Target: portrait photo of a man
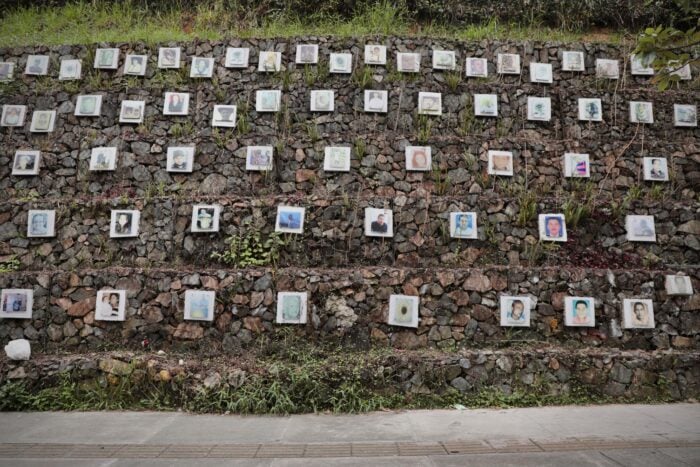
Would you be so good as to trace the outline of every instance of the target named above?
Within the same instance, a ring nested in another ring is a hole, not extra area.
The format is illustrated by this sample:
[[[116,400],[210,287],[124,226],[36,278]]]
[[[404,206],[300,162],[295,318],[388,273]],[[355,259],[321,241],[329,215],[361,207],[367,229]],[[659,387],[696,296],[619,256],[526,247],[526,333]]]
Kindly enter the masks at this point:
[[[393,237],[393,226],[392,211],[388,209],[365,208],[365,235],[369,236],[386,237]]]

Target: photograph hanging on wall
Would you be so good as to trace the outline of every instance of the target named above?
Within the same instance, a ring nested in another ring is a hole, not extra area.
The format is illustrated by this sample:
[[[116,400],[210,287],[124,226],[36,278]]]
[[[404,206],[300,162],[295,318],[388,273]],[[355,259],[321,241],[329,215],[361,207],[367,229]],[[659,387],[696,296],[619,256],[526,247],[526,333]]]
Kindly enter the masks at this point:
[[[177,47],[167,48],[169,47],[159,48],[158,67],[164,69],[175,69],[180,68],[180,62],[181,48]]]
[[[324,151],[324,171],[329,172],[349,172],[351,164],[351,147],[341,147],[335,146],[331,147],[327,146]]]
[[[697,109],[696,105],[674,104],[674,125],[677,127],[697,127]]]
[[[310,110],[313,112],[330,112],[334,111],[334,91],[330,90],[311,90],[310,93]]]
[[[285,206],[278,206],[275,227],[275,231],[279,232],[301,234],[303,233],[303,228],[305,212],[305,208],[301,207]]]
[[[100,116],[101,113],[102,97],[101,95],[79,95],[77,98],[74,113],[75,116]]]
[[[118,67],[119,58],[120,50],[117,48],[97,48],[95,52],[94,68],[99,69],[117,69]]]
[[[474,108],[475,116],[496,117],[498,116],[498,102],[496,94],[474,94]]]
[[[431,158],[431,146],[405,146],[405,155],[406,171],[430,171],[432,163]]]
[[[572,327],[595,327],[595,302],[593,297],[577,297],[567,296],[565,299],[565,306],[564,317],[565,326]]]
[[[497,59],[497,70],[498,74],[520,74],[520,56],[517,54],[509,54],[498,54]]]
[[[296,46],[296,53],[295,62],[298,64],[314,64],[318,63],[318,45],[314,44],[300,44]]]
[[[144,76],[146,72],[147,61],[148,59],[147,55],[139,55],[127,54],[125,59],[124,70],[124,75]]]
[[[56,111],[37,111],[39,110],[33,112],[32,119],[30,127],[30,132],[46,133],[55,131],[54,130],[56,115]]]
[[[645,75],[649,76],[654,75],[654,69],[652,63],[655,57],[647,55],[647,56],[642,55],[632,54],[630,58],[630,69],[632,75]]]
[[[613,79],[619,79],[619,65],[618,60],[606,59],[602,59],[598,58],[595,63],[596,67],[596,78]]]
[[[551,84],[553,81],[552,69],[552,65],[548,63],[540,63],[532,62],[529,64],[530,74],[530,81],[534,83],[547,83]]]
[[[530,327],[530,321],[531,301],[528,296],[500,296],[500,325],[503,327],[508,327],[512,326],[517,327]]]
[[[101,290],[97,292],[95,314],[95,320],[102,321],[125,321],[126,300],[126,290]]]
[[[2,116],[0,120],[1,126],[6,127],[20,127],[24,125],[27,110],[27,106],[23,105],[9,105],[7,104],[2,106]]]
[[[117,151],[117,147],[96,147],[91,150],[91,154],[89,166],[89,171],[113,171],[116,169]]]
[[[188,93],[168,92],[164,92],[164,100],[163,115],[188,115],[190,94]]]
[[[277,306],[276,323],[281,324],[305,324],[307,321],[307,304],[308,296],[307,292],[278,292],[277,299]]]
[[[650,124],[654,122],[653,117],[653,110],[651,102],[644,102],[632,101],[629,103],[630,109],[630,122],[635,123]]]
[[[562,71],[585,71],[584,54],[582,51],[562,51]]]
[[[655,328],[653,304],[652,300],[648,299],[641,299],[633,298],[631,299],[623,299],[623,305],[622,307],[623,317],[622,321],[624,329],[650,329]]]
[[[513,153],[509,151],[489,150],[488,153],[488,160],[487,173],[491,175],[508,176],[513,176],[514,172]]]
[[[332,73],[347,74],[352,72],[352,54],[348,53],[331,53],[330,56],[329,72]]]
[[[33,290],[29,289],[3,289],[0,293],[0,318],[7,319],[31,319],[33,307]]]
[[[420,53],[407,53],[397,52],[397,71],[402,72],[416,73],[419,72],[420,66]]]
[[[365,103],[364,108],[365,112],[387,113],[388,109],[388,91],[372,90],[365,90],[364,95],[364,101]]]
[[[369,208],[365,208],[365,236],[386,237],[393,237],[393,213],[391,209]]]
[[[468,57],[466,60],[465,67],[466,77],[480,77],[484,78],[488,76],[488,63],[487,59],[483,58]]]
[[[81,60],[73,59],[65,59],[61,60],[59,74],[59,80],[77,80],[81,79],[82,68],[82,64]]]
[[[219,223],[221,208],[219,205],[206,205],[198,204],[192,206],[191,232],[196,233],[211,233],[219,231]]]
[[[250,48],[241,48],[227,47],[226,52],[225,62],[224,66],[227,68],[247,68],[249,63],[249,58]]]
[[[692,80],[692,74],[690,64],[686,64],[680,67],[677,61],[670,61],[667,68],[671,76],[678,76],[680,80]]]
[[[12,175],[38,175],[40,163],[40,151],[32,150],[17,150],[15,154],[12,171]]]
[[[236,105],[214,105],[213,111],[212,122],[212,127],[223,127],[234,128],[236,125],[237,113],[237,109]]]
[[[666,293],[670,296],[692,296],[694,292],[690,276],[677,274],[678,275],[665,275],[665,285]]]
[[[195,290],[185,290],[184,313],[184,320],[207,321],[213,321],[214,317],[215,295],[215,291]]]
[[[567,234],[564,214],[549,213],[551,214],[539,214],[538,218],[539,234],[540,240],[548,241],[565,242],[567,241]]]
[[[281,100],[281,91],[277,90],[256,90],[256,112],[275,112],[279,111],[280,104]]]
[[[648,215],[627,215],[625,219],[625,224],[627,233],[626,237],[628,241],[645,242],[656,242],[656,238],[654,216]]]
[[[32,238],[51,237],[55,237],[55,210],[28,210],[27,231],[27,237]]]
[[[456,70],[456,55],[454,51],[437,50],[433,50],[432,55],[432,68],[438,70]]]
[[[145,105],[145,101],[125,100],[121,102],[120,119],[120,123],[142,123],[144,118]]]
[[[191,146],[187,146],[183,147],[168,147],[166,159],[166,170],[169,172],[192,173],[193,169],[193,165],[195,148]]]
[[[531,121],[550,121],[551,117],[551,99],[548,97],[527,97],[527,118]]]
[[[193,57],[192,60],[190,72],[190,78],[210,78],[213,76],[214,64],[214,59],[207,57]]]
[[[111,238],[118,238],[137,237],[139,233],[139,229],[140,211],[136,210],[111,210],[110,235]]]
[[[452,238],[469,239],[478,239],[477,220],[476,212],[450,212],[450,232]]]
[[[258,72],[277,72],[281,70],[281,52],[267,51],[261,51],[259,55]]]
[[[49,57],[46,55],[28,55],[25,70],[25,74],[30,75],[48,75]]]
[[[602,106],[601,99],[597,98],[578,98],[578,116],[580,121],[602,121]]]
[[[11,62],[4,62],[0,61],[0,82],[7,82],[12,80],[13,78],[15,67],[15,63]]]
[[[246,151],[246,171],[268,171],[272,169],[273,159],[273,146],[248,146]]]
[[[386,65],[386,46],[381,45],[377,44],[366,44],[364,51],[364,60],[365,64],[372,65]]]
[[[644,157],[643,161],[644,181],[669,181],[669,173],[666,158],[656,157]]]
[[[589,154],[581,153],[564,153],[564,173],[565,177],[584,178],[590,177],[590,167]]]
[[[431,92],[419,92],[418,101],[418,114],[435,115],[442,115],[442,104],[441,93]]]
[[[419,323],[419,297],[406,295],[391,294],[389,301],[389,312],[387,324],[394,326],[417,328]]]

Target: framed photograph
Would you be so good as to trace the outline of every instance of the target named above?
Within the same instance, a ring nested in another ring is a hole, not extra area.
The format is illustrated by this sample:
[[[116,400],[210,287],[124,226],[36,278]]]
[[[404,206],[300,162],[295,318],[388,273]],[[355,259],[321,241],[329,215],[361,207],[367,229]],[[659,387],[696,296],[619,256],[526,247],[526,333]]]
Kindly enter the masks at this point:
[[[217,205],[193,205],[191,223],[191,232],[196,233],[211,233],[219,231],[219,221],[221,209],[221,206]]]
[[[529,297],[525,296],[500,296],[500,325],[503,327],[507,326],[522,327],[529,327],[530,323],[531,301]]]
[[[578,116],[580,121],[602,121],[602,106],[601,99],[597,98],[578,98]]]
[[[595,327],[595,302],[593,297],[575,297],[567,296],[565,299],[565,305],[564,318],[565,326],[572,327]]]
[[[61,60],[59,74],[59,80],[79,80],[81,77],[82,64],[81,60],[73,59],[65,59]]]
[[[364,51],[364,60],[365,64],[372,65],[386,65],[386,47],[382,45],[374,44],[366,44]]]
[[[26,65],[25,74],[30,75],[48,75],[49,60],[49,56],[45,55],[28,55]]]
[[[475,116],[496,117],[498,116],[498,102],[496,94],[474,94],[474,108]]]
[[[644,102],[630,101],[630,122],[635,123],[649,124],[653,123],[653,111],[651,102]]]
[[[585,71],[584,53],[581,51],[563,51],[562,56],[562,71]]]
[[[117,69],[118,65],[120,50],[117,48],[97,48],[95,52],[94,68],[99,69]]]
[[[113,171],[116,169],[117,151],[117,147],[97,147],[92,149],[89,167],[90,171]]]
[[[247,68],[249,64],[249,58],[250,48],[241,48],[227,47],[226,51],[225,62],[224,66],[227,68]]]
[[[281,70],[281,52],[267,51],[261,51],[259,55],[258,72],[277,72]]]
[[[428,115],[442,115],[442,108],[441,93],[431,92],[419,92],[418,101],[418,113]]]
[[[690,64],[686,64],[682,67],[678,68],[677,62],[670,62],[668,68],[670,71],[670,75],[678,76],[682,80],[692,80],[692,75],[691,71]]]
[[[2,117],[0,122],[2,127],[20,127],[24,125],[27,110],[27,106],[23,105],[3,105],[2,112]]]
[[[195,290],[185,290],[184,315],[184,320],[209,321],[213,321],[214,317],[215,295],[215,291]]]
[[[553,213],[549,214],[539,214],[538,218],[539,234],[540,240],[548,241],[563,242],[567,242],[567,234],[564,214]]]
[[[484,78],[488,76],[488,63],[487,59],[483,58],[468,57],[466,60],[465,69],[467,77],[480,77]]]
[[[644,181],[669,181],[669,175],[666,158],[656,157],[644,157],[643,161]]]
[[[281,324],[307,324],[307,303],[308,297],[307,292],[278,292],[277,299],[277,306],[276,323]]]
[[[145,105],[145,101],[125,100],[121,102],[120,119],[119,118],[120,123],[142,123],[144,118]]]
[[[33,238],[38,237],[55,237],[55,210],[28,210],[27,231],[27,237]]]
[[[623,316],[622,323],[624,329],[629,329],[646,328],[650,329],[655,327],[654,320],[653,302],[649,299],[635,299],[623,299]]]
[[[8,319],[29,319],[32,317],[33,303],[33,290],[29,289],[3,289],[0,293],[0,318]]]
[[[400,72],[408,72],[415,73],[419,72],[420,66],[420,53],[403,53],[399,52],[397,55],[397,70]]]
[[[281,91],[277,90],[256,90],[256,112],[275,112],[279,111],[280,104],[281,100]]]
[[[330,112],[334,111],[334,91],[330,90],[311,90],[310,93],[310,110],[313,112]]]
[[[531,62],[529,66],[530,74],[530,81],[534,83],[547,83],[551,84],[553,82],[552,65],[548,63],[541,63]]]
[[[314,64],[318,63],[318,45],[314,44],[299,44],[296,48],[296,53],[295,62],[298,64]]]
[[[305,208],[301,207],[283,206],[278,206],[275,227],[275,231],[278,232],[302,234],[305,214]]]
[[[325,147],[324,162],[324,171],[329,172],[349,172],[351,163],[351,147]]]
[[[619,65],[618,60],[604,59],[596,59],[595,65],[596,65],[596,78],[615,79],[619,79]]]
[[[169,172],[191,173],[193,169],[194,152],[195,148],[191,146],[187,147],[168,147],[167,152],[166,170]]]
[[[654,75],[654,70],[651,64],[653,63],[654,57],[649,55],[642,55],[632,54],[630,57],[630,71],[632,75],[643,75],[649,76]]]
[[[656,242],[654,216],[648,215],[626,215],[625,224],[627,233],[626,237],[628,241],[649,242]]]
[[[364,108],[365,112],[386,113],[388,112],[388,91],[372,90],[365,90],[364,95]]]
[[[140,211],[136,210],[111,210],[110,237],[113,238],[137,237],[139,233],[139,229]]]
[[[551,99],[548,97],[528,97],[527,102],[527,114],[528,120],[535,121],[550,121],[551,117]]]
[[[32,117],[30,128],[30,132],[36,132],[45,133],[52,132],[54,129],[56,115],[56,111],[34,111]]]
[[[391,294],[389,300],[389,312],[387,324],[397,326],[417,328],[419,323],[419,297],[415,296],[401,295]]]
[[[127,54],[125,59],[124,70],[124,75],[144,76],[146,72],[147,59],[148,59],[147,55],[137,55]]]
[[[214,59],[205,57],[193,57],[190,72],[190,78],[211,78],[213,75],[214,63]]]
[[[520,74],[520,56],[517,54],[498,54],[497,59],[497,72],[500,74]]]
[[[236,105],[214,105],[212,120],[212,127],[223,127],[234,128],[236,125],[237,113],[237,109]]]
[[[40,162],[40,151],[32,150],[17,150],[15,154],[12,171],[12,175],[38,175]]]
[[[478,237],[476,212],[450,212],[450,233],[452,238],[469,239],[477,239]]]
[[[15,67],[15,63],[11,62],[0,62],[0,82],[5,82],[13,80],[13,75]]]
[[[365,208],[365,236],[386,237],[393,237],[393,212],[389,209],[369,208]]]
[[[158,63],[158,67],[164,69],[175,69],[180,68],[180,64],[181,48],[179,47],[159,47]]]
[[[347,74],[352,72],[352,53],[330,53],[330,62],[329,69],[330,73],[338,73]]]
[[[190,96],[189,93],[165,92],[164,97],[163,115],[188,115],[189,101]]]
[[[406,171],[431,171],[431,146],[405,146],[405,155]]]
[[[670,296],[689,296],[693,295],[693,288],[691,278],[685,275],[665,275],[665,285],[666,293]]]
[[[514,171],[513,166],[513,153],[509,151],[488,150],[488,162],[487,173],[492,175],[513,176]]]
[[[273,159],[273,146],[247,146],[246,163],[246,170],[251,171],[268,171],[272,169]]]
[[[126,303],[127,299],[125,290],[101,290],[97,292],[95,314],[95,320],[102,321],[124,321],[125,317]]]
[[[697,109],[696,105],[690,105],[674,104],[674,125],[677,127],[697,127]]]
[[[565,177],[582,178],[590,178],[590,169],[589,154],[577,153],[564,153],[564,173]]]
[[[101,110],[102,99],[102,95],[80,95],[77,97],[76,104],[74,114],[76,116],[100,116]]]
[[[432,65],[433,69],[440,70],[456,70],[456,55],[454,51],[433,50],[432,59]]]

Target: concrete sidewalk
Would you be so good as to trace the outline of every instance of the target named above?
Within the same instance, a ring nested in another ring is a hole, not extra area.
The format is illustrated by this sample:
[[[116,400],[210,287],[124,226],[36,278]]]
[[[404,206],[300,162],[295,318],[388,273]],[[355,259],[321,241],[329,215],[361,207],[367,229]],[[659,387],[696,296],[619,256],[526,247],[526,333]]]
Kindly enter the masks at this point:
[[[673,404],[669,405],[626,405],[554,407],[500,410],[453,410],[386,412],[358,415],[302,415],[287,417],[259,417],[140,412],[42,413],[0,413],[0,465],[57,465],[61,466],[104,465],[198,465],[292,466],[337,465],[563,465],[700,465],[700,404]]]

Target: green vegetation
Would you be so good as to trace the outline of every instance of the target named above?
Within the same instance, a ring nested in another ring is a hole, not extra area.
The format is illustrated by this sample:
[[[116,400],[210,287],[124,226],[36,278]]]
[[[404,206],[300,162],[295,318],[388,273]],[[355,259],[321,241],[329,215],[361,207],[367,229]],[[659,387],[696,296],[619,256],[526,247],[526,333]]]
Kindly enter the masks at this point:
[[[0,273],[5,273],[15,271],[19,269],[21,264],[19,260],[13,255],[3,261],[0,261]]]
[[[271,233],[264,239],[259,230],[253,230],[239,235],[234,234],[228,237],[225,241],[229,248],[221,252],[213,252],[210,258],[218,260],[227,265],[242,268],[253,266],[261,266],[274,265],[279,258],[281,248],[285,246],[287,242],[280,233],[276,232]]]

